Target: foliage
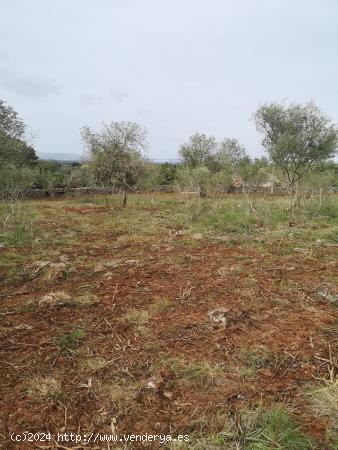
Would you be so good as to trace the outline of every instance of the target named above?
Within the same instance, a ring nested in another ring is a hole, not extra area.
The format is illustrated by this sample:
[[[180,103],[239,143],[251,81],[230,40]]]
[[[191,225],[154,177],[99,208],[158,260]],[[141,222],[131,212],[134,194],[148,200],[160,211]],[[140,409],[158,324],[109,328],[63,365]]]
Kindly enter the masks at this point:
[[[220,148],[218,156],[219,162],[225,164],[229,164],[233,167],[237,166],[244,161],[248,159],[248,156],[245,150],[244,146],[243,146],[235,139],[225,138],[220,144]]]
[[[32,169],[24,166],[20,167],[10,164],[5,165],[0,165],[0,198],[8,200],[14,202],[22,198],[26,190],[31,187],[34,181],[35,175],[35,171]]]
[[[36,218],[34,213],[28,208],[26,208],[23,202],[3,202],[0,206],[0,241],[5,243],[14,247],[21,247],[25,245],[33,239]]]
[[[286,105],[275,103],[270,104],[264,104],[255,112],[255,121],[257,130],[263,134],[263,145],[267,150],[271,159],[276,166],[280,167],[287,178],[291,189],[295,185],[314,164],[328,159],[334,156],[337,150],[338,138],[337,128],[331,124],[331,120],[321,112],[321,110],[313,103],[309,103],[305,105],[297,104]]]
[[[20,166],[25,165],[32,165],[37,161],[37,157],[33,148],[28,145],[25,141],[25,135],[26,125],[13,108],[0,99],[0,165],[9,164]]]
[[[145,130],[135,123],[131,122],[113,122],[104,125],[100,133],[93,133],[88,126],[82,128],[81,132],[85,147],[88,153],[88,165],[93,171],[96,181],[101,185],[116,185],[125,188],[135,185],[142,170],[142,153],[146,147],[145,136]]]
[[[189,168],[194,169],[198,167],[204,166],[211,170],[216,165],[218,152],[218,145],[214,137],[208,137],[204,134],[195,133],[195,134],[191,136],[188,143],[182,145],[179,151],[180,157],[182,158],[184,165],[188,166]]]

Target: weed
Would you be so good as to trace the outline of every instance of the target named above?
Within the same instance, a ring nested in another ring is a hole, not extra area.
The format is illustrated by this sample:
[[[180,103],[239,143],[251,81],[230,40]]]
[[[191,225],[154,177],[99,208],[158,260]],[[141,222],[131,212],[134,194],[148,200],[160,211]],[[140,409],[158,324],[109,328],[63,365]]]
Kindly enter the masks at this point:
[[[220,367],[216,366],[211,366],[208,362],[204,361],[198,362],[189,362],[176,358],[171,358],[165,361],[165,365],[176,374],[177,377],[180,378],[181,382],[185,384],[194,384],[198,386],[210,387],[210,386],[222,384],[223,380],[224,372]]]
[[[70,301],[70,305],[73,305],[81,307],[85,307],[90,306],[97,303],[99,301],[97,296],[89,292],[86,292],[86,293],[76,296]]]
[[[255,369],[251,367],[242,367],[238,366],[233,369],[234,372],[242,382],[248,382],[253,380],[257,377]]]
[[[329,437],[336,439],[338,445],[338,379],[331,376],[329,380],[323,380],[322,386],[318,387],[307,392],[309,398],[313,409],[317,417],[327,417],[329,421],[328,431]]]
[[[191,303],[195,300],[194,287],[189,284],[185,287],[180,289],[179,295],[177,297],[179,303],[184,304]]]
[[[87,358],[80,363],[81,368],[91,373],[95,373],[108,366],[109,365],[109,361],[101,357],[90,357],[92,358]]]
[[[37,219],[36,214],[29,209],[25,207],[20,203],[12,205],[11,209],[9,211],[9,204],[3,203],[0,207],[0,240],[13,247],[22,247],[33,240],[35,225]]]
[[[245,411],[238,415],[234,421],[226,424],[224,431],[218,433],[211,437],[197,440],[195,443],[186,445],[185,449],[194,450],[203,450],[207,448],[225,448],[229,450],[309,450],[313,448],[310,441],[300,430],[297,426],[293,418],[288,412],[281,408],[275,408],[270,410],[262,411],[261,409]]]
[[[151,309],[155,312],[165,312],[170,310],[172,306],[170,300],[166,298],[159,298],[151,305]]]
[[[27,383],[27,395],[33,399],[42,401],[43,400],[56,400],[62,396],[62,391],[60,382],[55,379],[56,378],[48,377],[44,378],[40,377],[36,377]]]
[[[132,309],[126,313],[123,317],[123,321],[132,326],[133,326],[136,331],[143,336],[145,336],[149,334],[148,321],[149,323],[149,315],[147,311],[138,309]]]
[[[83,329],[79,328],[75,328],[70,331],[70,332],[60,335],[57,341],[57,344],[60,349],[61,352],[68,353],[78,348],[82,339],[83,339],[85,335],[85,331]]]

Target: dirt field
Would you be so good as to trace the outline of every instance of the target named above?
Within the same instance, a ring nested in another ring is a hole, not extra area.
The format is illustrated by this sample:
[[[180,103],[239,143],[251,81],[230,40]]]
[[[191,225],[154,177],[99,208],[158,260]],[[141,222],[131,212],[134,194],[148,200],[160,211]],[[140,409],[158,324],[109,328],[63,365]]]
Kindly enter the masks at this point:
[[[55,436],[59,432],[119,434],[141,433],[190,436],[191,442],[182,446],[167,444],[166,448],[212,449],[272,449],[283,448],[271,442],[271,446],[251,447],[246,440],[247,418],[251,411],[267,411],[277,407],[287,411],[312,444],[307,447],[286,447],[292,449],[304,448],[335,449],[337,406],[326,408],[324,396],[316,403],[311,391],[332,385],[333,403],[338,399],[336,383],[338,327],[337,291],[337,244],[333,237],[337,229],[330,222],[318,220],[282,221],[266,225],[263,221],[254,219],[250,226],[239,231],[208,227],[193,219],[197,201],[166,195],[155,197],[134,195],[127,208],[122,209],[118,199],[90,198],[32,201],[25,205],[37,213],[33,239],[18,249],[9,245],[1,249],[1,293],[0,316],[1,358],[0,440],[3,449],[56,448],[117,448],[111,443],[57,443]],[[37,442],[12,443],[10,434],[25,432],[51,432],[52,440]],[[219,307],[227,307],[227,324],[216,325],[208,316],[208,312]],[[120,444],[119,448],[159,448],[159,442]]]

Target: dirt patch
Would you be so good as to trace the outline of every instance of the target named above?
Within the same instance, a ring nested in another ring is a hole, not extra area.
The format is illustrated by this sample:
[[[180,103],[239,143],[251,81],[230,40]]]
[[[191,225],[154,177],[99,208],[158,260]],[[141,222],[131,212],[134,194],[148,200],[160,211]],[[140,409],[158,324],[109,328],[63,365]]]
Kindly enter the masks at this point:
[[[69,213],[67,231],[73,231],[81,243],[66,240],[60,244],[51,239],[40,244],[39,252],[52,250],[58,255],[66,255],[75,270],[63,277],[24,279],[16,278],[14,283],[8,281],[9,270],[2,271],[3,296],[0,307],[1,369],[0,429],[4,448],[29,448],[23,444],[15,446],[7,439],[11,432],[67,431],[111,433],[112,420],[117,433],[200,434],[208,435],[222,430],[216,419],[220,411],[228,415],[262,404],[268,407],[277,403],[287,404],[295,411],[304,430],[325,448],[331,448],[325,442],[325,422],[319,423],[302,393],[308,383],[327,374],[328,364],[337,348],[336,336],[329,332],[337,321],[337,309],[332,303],[316,294],[323,282],[335,278],[335,267],[330,258],[334,249],[325,246],[317,257],[299,253],[273,253],[270,248],[236,245],[204,239],[200,246],[195,248],[189,235],[181,234],[179,240],[168,235],[167,224],[154,227],[154,233],[141,234],[150,224],[144,221],[141,230],[126,233],[125,229],[134,230],[139,218],[127,216],[112,231],[110,207],[69,207],[59,201],[51,219],[58,226],[58,208]],[[61,302],[50,308],[39,308],[38,300],[49,293],[62,291],[85,301]],[[224,307],[230,317],[227,326],[212,326],[208,312]],[[27,268],[39,256],[28,250],[20,264]],[[91,218],[84,228],[79,229],[77,214],[90,214]],[[152,223],[152,212],[145,217]]]

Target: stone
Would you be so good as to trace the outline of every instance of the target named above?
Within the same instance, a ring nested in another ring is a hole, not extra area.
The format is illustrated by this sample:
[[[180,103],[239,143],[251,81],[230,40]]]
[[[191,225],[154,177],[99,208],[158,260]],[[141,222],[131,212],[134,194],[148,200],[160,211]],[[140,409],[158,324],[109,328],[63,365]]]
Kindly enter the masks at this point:
[[[230,310],[224,307],[220,307],[209,311],[208,313],[208,317],[212,324],[218,326],[223,326],[225,329],[227,326],[227,320],[228,314]]]
[[[55,306],[62,305],[68,302],[71,298],[66,292],[62,291],[58,291],[56,292],[52,292],[40,298],[39,303],[39,307],[50,306]]]
[[[202,233],[195,233],[192,237],[193,240],[203,240],[203,236],[204,237]]]
[[[66,269],[66,264],[63,262],[57,262],[59,263],[54,263],[50,264],[48,275],[49,277],[54,279],[62,277],[64,272]]]

